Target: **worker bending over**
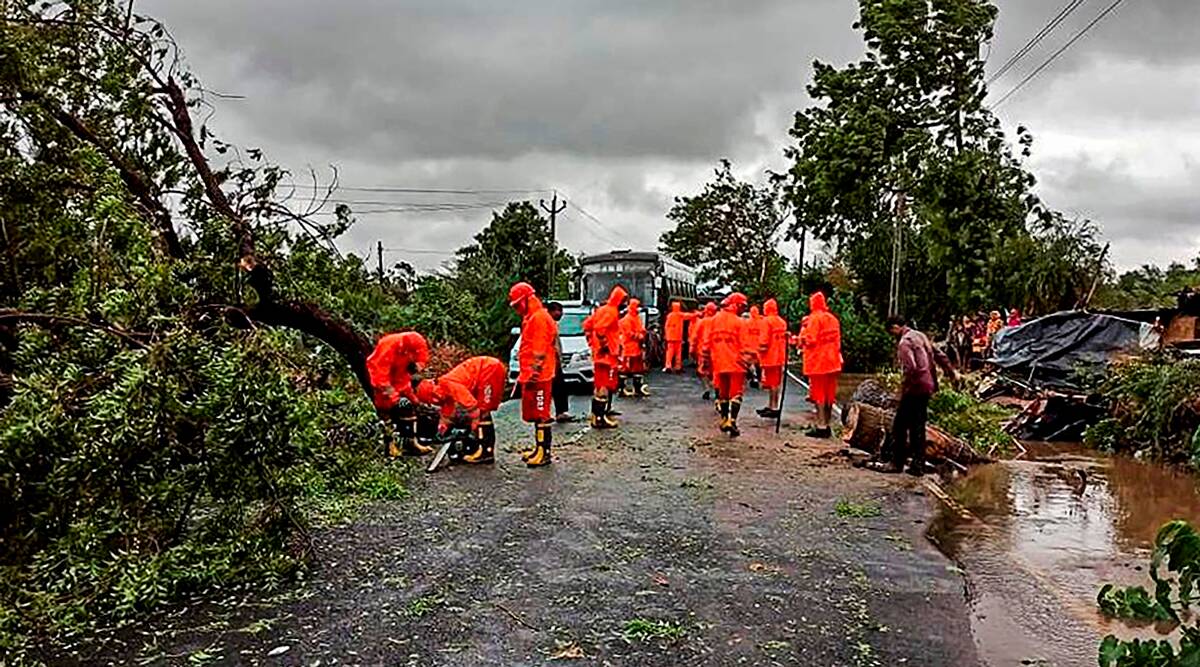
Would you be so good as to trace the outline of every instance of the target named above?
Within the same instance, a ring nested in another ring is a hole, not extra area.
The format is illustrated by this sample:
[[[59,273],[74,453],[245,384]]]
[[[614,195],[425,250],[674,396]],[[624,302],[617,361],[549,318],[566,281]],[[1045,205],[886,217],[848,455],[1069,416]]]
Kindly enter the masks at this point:
[[[373,391],[373,402],[381,417],[395,425],[399,441],[389,433],[387,452],[390,457],[407,456],[418,456],[430,453],[432,449],[417,442],[416,435],[416,397],[413,386],[413,378],[428,362],[429,352],[427,342],[421,334],[412,331],[384,335],[380,338],[374,350],[365,363]]]
[[[519,371],[517,380],[522,396],[522,420],[535,425],[535,444],[534,449],[523,451],[522,458],[530,468],[550,465],[552,443],[551,426],[553,422],[551,412],[552,386],[557,364],[554,358],[557,333],[557,325],[536,295],[534,288],[529,283],[521,282],[512,286],[509,295],[509,303],[522,318],[520,346],[518,352]]]
[[[438,435],[443,436],[452,429],[463,429],[473,435],[470,442],[474,448],[463,456],[463,462],[474,464],[489,464],[494,462],[495,432],[492,414],[502,403],[507,376],[507,366],[500,360],[492,357],[481,356],[467,359],[436,380],[424,380],[419,383],[416,390],[417,399],[421,404],[438,406],[439,410]]]
[[[594,390],[590,422],[592,427],[598,429],[616,428],[619,423],[610,415],[612,395],[619,385],[617,371],[620,352],[622,348],[620,308],[627,295],[625,289],[618,285],[612,291],[606,304],[595,311],[585,320],[584,327],[592,351],[594,378]]]
[[[646,364],[643,344],[648,335],[640,314],[640,300],[631,298],[626,314],[621,320],[620,326],[622,345],[623,366],[629,377],[629,383],[625,385],[624,395],[628,397],[644,397],[649,395],[649,390],[645,383]]]
[[[740,435],[737,423],[743,397],[745,381],[750,359],[745,350],[746,338],[746,321],[740,316],[747,304],[747,299],[742,293],[733,293],[722,302],[722,310],[711,319],[708,332],[708,352],[717,393],[718,411],[721,417],[721,431],[733,437]]]
[[[765,418],[778,419],[781,414],[781,390],[787,359],[789,339],[788,324],[778,313],[778,305],[776,299],[768,299],[763,306],[764,314],[761,327],[761,336],[759,344],[759,361],[762,371],[762,385],[769,393],[769,405],[757,411],[760,416]]]

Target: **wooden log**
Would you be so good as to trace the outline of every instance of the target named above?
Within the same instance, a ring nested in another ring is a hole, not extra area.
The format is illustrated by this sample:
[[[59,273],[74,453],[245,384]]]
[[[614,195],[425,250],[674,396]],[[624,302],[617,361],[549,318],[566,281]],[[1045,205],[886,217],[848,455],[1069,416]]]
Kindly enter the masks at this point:
[[[848,409],[843,440],[851,447],[878,454],[890,435],[895,412],[860,402],[853,402]],[[933,425],[928,425],[926,431],[926,456],[930,459],[948,459],[965,466],[994,462],[992,458],[978,452],[960,439]]]

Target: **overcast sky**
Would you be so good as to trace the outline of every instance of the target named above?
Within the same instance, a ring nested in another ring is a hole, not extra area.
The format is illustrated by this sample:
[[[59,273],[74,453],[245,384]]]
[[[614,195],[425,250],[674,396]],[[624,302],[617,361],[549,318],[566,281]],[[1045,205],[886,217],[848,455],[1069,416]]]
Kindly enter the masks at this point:
[[[862,52],[854,0],[320,0],[138,0],[138,10],[168,22],[207,89],[244,98],[218,100],[213,126],[227,141],[263,148],[272,159],[300,173],[313,166],[326,181],[334,164],[345,187],[558,191],[573,203],[560,220],[560,241],[573,251],[655,247],[673,197],[698,191],[719,159],[729,157],[745,177],[759,178],[764,168],[780,169],[792,113],[809,102],[804,91],[814,59],[842,65]],[[1113,256],[1119,267],[1192,258],[1200,251],[1200,6],[1195,0],[1129,0],[997,111],[1008,126],[1028,125],[1036,137],[1032,166],[1045,201],[1063,211],[1094,220],[1113,243]],[[363,212],[343,246],[358,253],[372,252],[377,238],[389,248],[387,262],[406,260],[421,268],[434,268],[489,220],[489,205],[515,197],[549,197],[549,192],[429,194],[343,190],[337,195]],[[1003,0],[988,68],[994,71],[1065,4],[1059,0]],[[1110,0],[1088,0],[1039,47],[993,86],[995,101],[1107,6]],[[412,204],[454,205],[454,211],[412,212]]]

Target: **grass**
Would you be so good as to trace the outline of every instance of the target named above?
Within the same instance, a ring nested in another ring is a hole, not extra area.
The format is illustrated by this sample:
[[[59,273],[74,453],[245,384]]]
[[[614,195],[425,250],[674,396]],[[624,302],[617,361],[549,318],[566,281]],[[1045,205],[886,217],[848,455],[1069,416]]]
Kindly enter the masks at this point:
[[[857,519],[879,517],[882,513],[882,508],[879,502],[868,500],[858,501],[848,498],[840,498],[835,505],[834,512],[838,517]]]
[[[640,618],[634,618],[625,622],[620,634],[628,642],[644,642],[658,640],[662,640],[673,643],[685,638],[688,632],[682,623]]]
[[[435,594],[428,594],[414,599],[410,601],[406,608],[407,615],[414,618],[420,618],[435,610],[445,602],[445,599]]]

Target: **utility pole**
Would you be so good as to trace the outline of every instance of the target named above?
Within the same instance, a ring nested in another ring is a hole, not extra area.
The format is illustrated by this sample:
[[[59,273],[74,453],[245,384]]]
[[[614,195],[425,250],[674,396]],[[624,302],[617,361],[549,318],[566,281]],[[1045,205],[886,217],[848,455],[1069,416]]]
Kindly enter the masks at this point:
[[[384,249],[382,241],[377,241],[378,274],[379,281],[381,288],[384,284],[384,272],[383,257]]]
[[[567,205],[567,200],[563,200],[560,207],[556,189],[554,190],[550,206],[548,208],[545,199],[540,200],[540,207],[550,215],[550,227],[551,247],[548,262],[548,274],[547,297],[553,297],[554,288],[557,250],[556,231],[556,218],[558,214],[564,211]]]
[[[900,305],[900,275],[903,262],[903,240],[904,220],[907,210],[907,201],[905,193],[901,192],[896,195],[894,214],[895,221],[894,225],[893,248],[891,272],[889,290],[888,313],[889,317],[899,315]]]

